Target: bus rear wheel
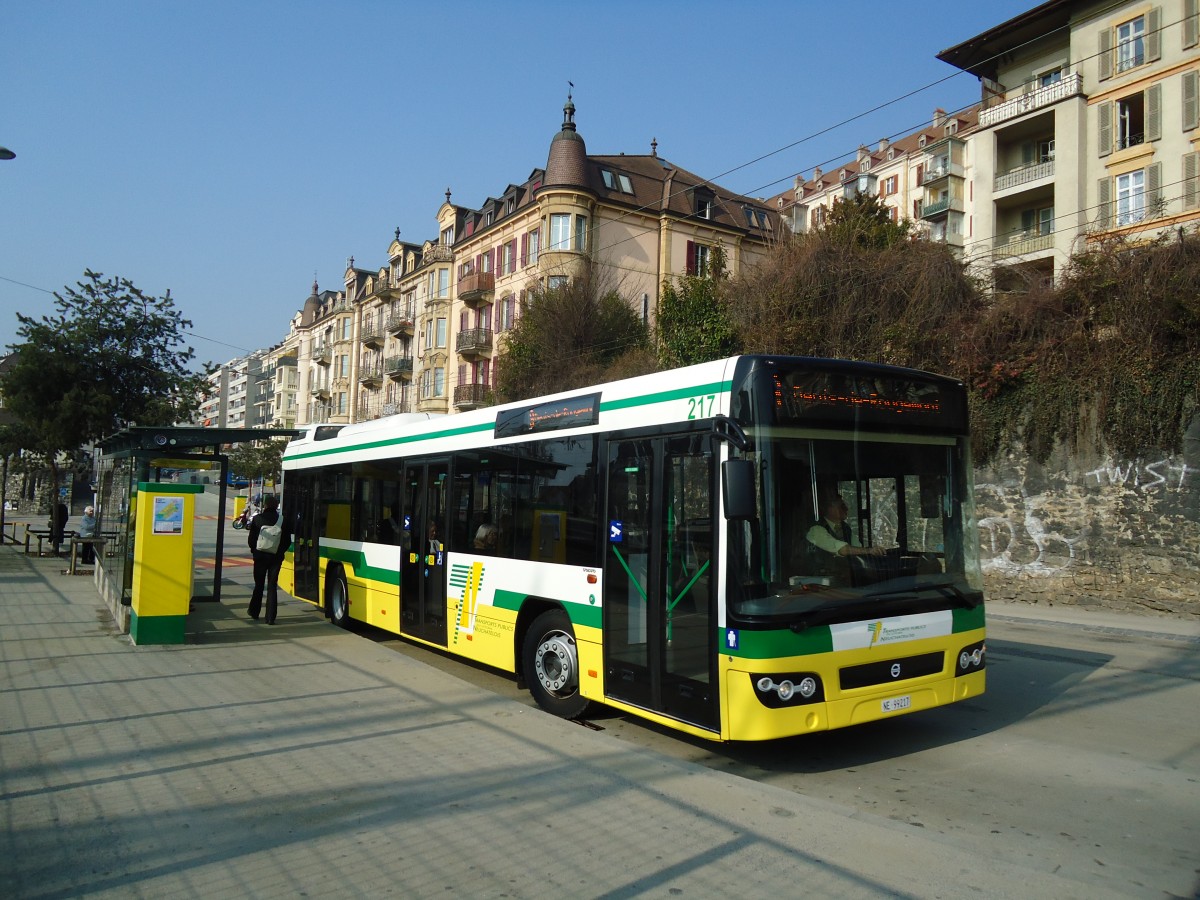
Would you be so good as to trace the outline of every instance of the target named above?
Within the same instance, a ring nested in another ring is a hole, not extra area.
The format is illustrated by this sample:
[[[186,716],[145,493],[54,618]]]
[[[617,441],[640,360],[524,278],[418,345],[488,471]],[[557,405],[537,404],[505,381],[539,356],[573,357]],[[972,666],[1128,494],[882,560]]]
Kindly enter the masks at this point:
[[[349,603],[348,590],[344,574],[339,571],[329,581],[327,585],[327,609],[330,620],[336,625],[343,628],[349,627]]]
[[[577,648],[570,620],[564,611],[556,609],[542,613],[535,619],[524,639],[522,659],[524,676],[531,695],[543,709],[557,716],[568,719],[579,718],[589,703],[579,692],[579,668]]]

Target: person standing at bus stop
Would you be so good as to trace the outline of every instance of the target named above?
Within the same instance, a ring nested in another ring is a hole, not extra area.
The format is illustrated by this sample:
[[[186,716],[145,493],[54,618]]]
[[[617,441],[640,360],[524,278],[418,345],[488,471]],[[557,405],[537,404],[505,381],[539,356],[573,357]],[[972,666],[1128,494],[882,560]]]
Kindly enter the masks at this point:
[[[266,498],[263,511],[254,516],[249,527],[248,543],[254,560],[253,567],[254,587],[247,614],[254,620],[259,620],[265,589],[266,597],[265,623],[269,625],[275,624],[278,599],[278,578],[284,557],[291,542],[291,532],[286,519],[279,511],[279,500],[277,496],[271,495]]]

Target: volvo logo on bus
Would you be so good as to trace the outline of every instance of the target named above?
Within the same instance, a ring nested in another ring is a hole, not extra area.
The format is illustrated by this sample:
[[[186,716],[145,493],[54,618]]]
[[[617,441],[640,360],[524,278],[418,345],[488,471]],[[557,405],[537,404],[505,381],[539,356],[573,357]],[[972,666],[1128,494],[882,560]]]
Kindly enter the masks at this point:
[[[893,663],[891,667],[891,676],[894,678],[898,678],[901,673],[901,667],[899,663]]]

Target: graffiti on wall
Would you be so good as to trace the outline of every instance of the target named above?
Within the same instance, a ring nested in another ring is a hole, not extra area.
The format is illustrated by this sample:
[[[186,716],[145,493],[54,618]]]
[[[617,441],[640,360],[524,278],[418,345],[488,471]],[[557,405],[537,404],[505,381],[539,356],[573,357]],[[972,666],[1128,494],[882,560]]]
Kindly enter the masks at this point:
[[[1035,492],[1028,490],[1026,474],[1018,468],[1007,471],[999,480],[978,482],[976,488],[981,560],[985,572],[1041,577],[1071,575],[1073,568],[1104,566],[1119,561],[1122,567],[1133,565],[1130,554],[1141,555],[1137,548],[1154,547],[1160,559],[1170,555],[1170,547],[1178,542],[1181,523],[1195,525],[1194,496],[1200,489],[1196,469],[1175,456],[1151,461],[1141,460],[1112,461],[1074,475],[1063,472],[1038,474],[1042,488],[1048,478],[1055,486]]]
[[[976,484],[978,506],[984,509],[994,506],[1004,511],[979,518],[981,545],[981,563],[984,571],[995,571],[1018,575],[1050,576],[1062,574],[1074,564],[1081,549],[1086,546],[1087,525],[1070,535],[1047,526],[1045,519],[1039,512],[1048,501],[1048,495],[1029,496],[1023,489],[994,484]],[[996,498],[991,504],[986,498],[989,493]]]
[[[1118,486],[1131,487],[1144,492],[1161,488],[1178,491],[1183,490],[1189,475],[1197,471],[1186,464],[1169,459],[1164,459],[1149,463],[1140,461],[1108,464],[1085,473],[1086,483],[1102,486]]]

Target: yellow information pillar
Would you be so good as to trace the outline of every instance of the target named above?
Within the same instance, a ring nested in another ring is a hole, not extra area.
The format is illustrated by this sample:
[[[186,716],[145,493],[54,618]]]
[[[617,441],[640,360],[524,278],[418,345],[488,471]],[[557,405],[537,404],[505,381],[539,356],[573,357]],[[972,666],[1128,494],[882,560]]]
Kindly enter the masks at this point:
[[[193,591],[194,565],[193,538],[194,494],[203,491],[203,485],[140,482],[135,500],[136,505],[130,634],[135,644],[179,644],[184,642],[187,615]]]

